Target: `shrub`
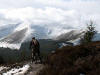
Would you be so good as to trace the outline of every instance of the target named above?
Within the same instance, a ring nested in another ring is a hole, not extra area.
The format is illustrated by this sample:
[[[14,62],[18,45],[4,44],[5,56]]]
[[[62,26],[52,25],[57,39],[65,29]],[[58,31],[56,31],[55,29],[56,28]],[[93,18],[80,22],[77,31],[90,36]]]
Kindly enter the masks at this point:
[[[80,43],[82,44],[91,42],[94,36],[97,32],[95,29],[93,21],[90,21],[90,24],[87,24],[87,30],[83,37],[81,38]]]
[[[48,55],[47,63],[46,63],[44,67],[38,74],[39,75],[78,75],[82,74],[89,75],[96,75],[100,74],[100,42],[92,42],[94,43],[89,43],[85,45],[75,46],[67,46],[57,50],[55,53]]]
[[[0,56],[0,64],[3,64],[4,62],[3,58],[4,57]]]

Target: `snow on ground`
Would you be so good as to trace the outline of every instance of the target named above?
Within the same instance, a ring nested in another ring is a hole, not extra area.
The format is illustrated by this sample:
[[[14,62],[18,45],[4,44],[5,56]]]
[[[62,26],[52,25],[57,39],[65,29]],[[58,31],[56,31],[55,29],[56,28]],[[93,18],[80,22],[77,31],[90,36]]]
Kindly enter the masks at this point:
[[[10,44],[6,42],[0,42],[0,47],[8,48],[8,47],[13,50],[14,49],[20,49],[21,44]]]
[[[80,38],[77,39],[68,41],[69,42],[73,43],[74,46],[77,45],[81,44],[80,43]]]
[[[0,72],[4,69],[8,68],[7,67],[1,66],[0,68]]]
[[[62,47],[69,45],[65,43],[59,43],[59,47],[60,46],[59,48],[63,48]]]
[[[29,62],[24,64],[27,64],[22,66],[22,64],[20,64],[20,63],[15,66],[14,65],[12,69],[12,67],[7,67],[1,66],[0,69],[0,75],[36,75],[43,67],[43,65],[41,64],[36,64],[34,63],[36,62],[32,63]],[[9,66],[9,65],[8,64],[8,66]]]
[[[63,48],[61,47],[68,46],[75,46],[80,44],[80,38],[77,39],[68,41],[61,43],[59,43],[59,47],[60,46],[59,48]]]
[[[28,71],[30,67],[29,64],[24,65],[23,67],[19,68],[13,68],[4,73],[1,74],[3,75],[24,75],[24,74],[28,72],[26,71]],[[6,68],[8,67],[0,67],[0,71],[1,71]]]

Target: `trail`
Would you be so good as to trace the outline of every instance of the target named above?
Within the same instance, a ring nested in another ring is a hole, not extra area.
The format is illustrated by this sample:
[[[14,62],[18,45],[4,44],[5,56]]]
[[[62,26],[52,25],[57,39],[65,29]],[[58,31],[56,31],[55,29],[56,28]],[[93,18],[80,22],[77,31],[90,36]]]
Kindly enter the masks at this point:
[[[36,64],[33,62],[34,63],[26,62],[25,63],[21,63],[13,64],[10,66],[0,66],[0,75],[36,75],[37,73],[38,71],[39,73],[39,69],[40,71],[43,67],[43,65],[41,64]],[[14,65],[14,66],[13,67],[13,65]]]
[[[30,71],[25,75],[35,75],[44,67],[42,66],[44,65],[40,64],[31,63],[30,66]]]

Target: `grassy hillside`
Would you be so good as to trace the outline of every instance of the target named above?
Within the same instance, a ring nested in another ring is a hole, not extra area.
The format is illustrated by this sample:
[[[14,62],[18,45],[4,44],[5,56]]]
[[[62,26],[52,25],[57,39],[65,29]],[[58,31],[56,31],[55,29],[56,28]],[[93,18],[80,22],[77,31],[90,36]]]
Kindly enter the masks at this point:
[[[57,50],[56,51],[55,53],[51,54],[48,55],[48,58],[45,65],[44,69],[43,69],[37,74],[40,75],[78,75],[82,74],[87,75],[100,75],[100,42],[91,42],[93,43],[84,44],[86,45],[72,46],[67,46]]]
[[[30,42],[29,41],[27,42],[22,43],[20,50],[12,50],[8,48],[0,48],[0,63],[11,63],[18,62],[26,60],[30,60],[31,56],[31,50],[29,48]],[[42,57],[43,56],[49,55],[47,54],[49,53],[53,50],[54,50],[58,48],[58,46],[56,42],[56,41],[51,40],[47,39],[41,39],[39,40],[40,44],[40,49]]]

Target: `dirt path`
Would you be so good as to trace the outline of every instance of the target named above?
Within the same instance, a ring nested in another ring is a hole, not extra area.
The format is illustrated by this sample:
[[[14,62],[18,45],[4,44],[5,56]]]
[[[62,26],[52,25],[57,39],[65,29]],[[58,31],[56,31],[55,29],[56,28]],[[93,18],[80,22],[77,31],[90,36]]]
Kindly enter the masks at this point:
[[[30,63],[29,66],[30,64],[30,71],[25,75],[36,75],[37,71],[38,73],[40,69],[41,70],[43,67],[43,65],[41,64]]]

